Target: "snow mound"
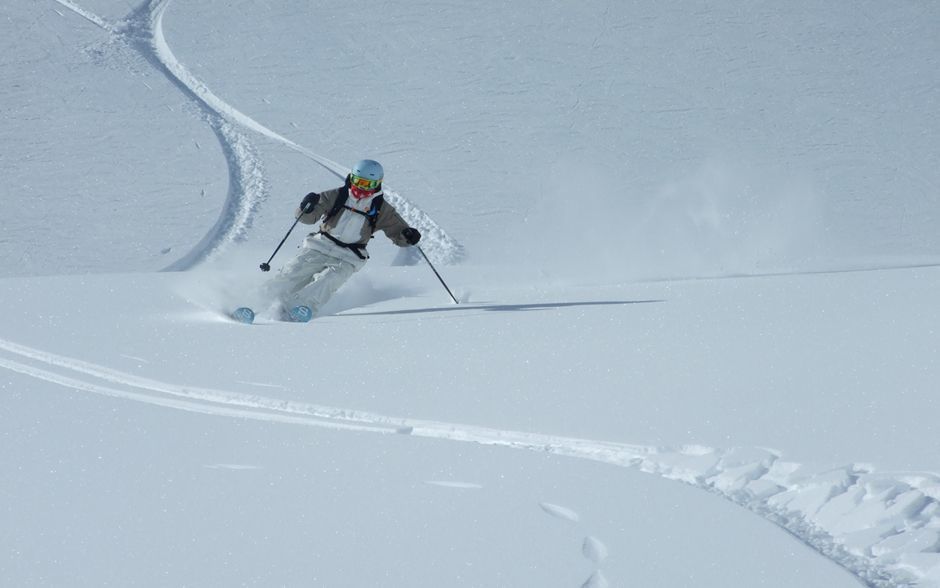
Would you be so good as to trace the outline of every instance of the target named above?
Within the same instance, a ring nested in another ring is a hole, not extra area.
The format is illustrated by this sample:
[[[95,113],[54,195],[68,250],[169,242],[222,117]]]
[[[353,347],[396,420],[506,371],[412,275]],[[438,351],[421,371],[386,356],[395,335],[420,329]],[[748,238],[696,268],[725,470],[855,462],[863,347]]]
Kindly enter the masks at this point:
[[[576,512],[568,508],[559,505],[543,502],[539,505],[544,512],[554,517],[572,522],[580,522],[580,515]]]
[[[940,477],[933,474],[917,473],[898,475],[874,472],[868,466],[853,464],[835,468],[819,469],[781,460],[776,452],[757,448],[704,452],[699,448],[691,453],[682,449],[663,452],[640,460],[638,466],[641,470],[684,482],[716,493],[772,521],[853,573],[870,586],[881,587],[913,585],[928,586],[940,585],[940,505],[937,500],[940,490]]]
[[[586,558],[595,564],[601,564],[608,556],[608,549],[604,543],[595,537],[588,536],[584,540],[582,547],[582,553]]]

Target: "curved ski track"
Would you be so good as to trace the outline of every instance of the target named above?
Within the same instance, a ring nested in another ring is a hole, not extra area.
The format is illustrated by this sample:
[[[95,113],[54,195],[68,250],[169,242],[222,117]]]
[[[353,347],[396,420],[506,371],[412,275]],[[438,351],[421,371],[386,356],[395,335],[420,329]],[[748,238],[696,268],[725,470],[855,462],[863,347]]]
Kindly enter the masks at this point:
[[[191,73],[176,57],[170,48],[163,32],[163,17],[171,0],[149,0],[122,22],[114,25],[69,0],[54,0],[59,4],[99,27],[136,50],[185,94],[198,105],[219,140],[229,165],[230,184],[226,203],[216,224],[192,250],[169,266],[164,271],[187,270],[219,254],[232,242],[244,240],[258,208],[269,196],[262,160],[247,136],[237,130],[237,126],[252,131],[304,155],[340,178],[344,178],[349,169],[302,146],[263,125],[221,99]],[[454,263],[463,256],[462,246],[447,235],[445,231],[424,212],[387,186],[386,196],[408,222],[422,230],[426,253],[440,263]]]
[[[202,414],[346,430],[405,435],[527,450],[596,461],[651,473],[714,493],[767,519],[852,573],[867,586],[879,588],[935,584],[916,584],[928,574],[933,579],[940,571],[940,476],[928,473],[880,474],[857,464],[817,472],[783,460],[772,450],[739,448],[722,450],[698,446],[670,448],[626,444],[397,417],[222,390],[181,385],[132,375],[121,371],[0,339],[0,368],[76,390]],[[858,534],[868,538],[863,545]]]

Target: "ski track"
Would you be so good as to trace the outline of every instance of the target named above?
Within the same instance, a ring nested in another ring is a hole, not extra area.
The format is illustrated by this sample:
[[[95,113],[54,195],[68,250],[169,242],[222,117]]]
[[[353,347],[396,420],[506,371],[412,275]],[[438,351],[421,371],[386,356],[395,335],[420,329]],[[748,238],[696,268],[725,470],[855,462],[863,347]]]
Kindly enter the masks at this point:
[[[0,368],[76,390],[201,414],[344,430],[396,434],[521,449],[601,462],[654,474],[711,492],[755,513],[778,526],[855,575],[865,585],[876,588],[940,586],[940,475],[922,472],[878,473],[859,463],[821,470],[782,460],[778,452],[762,448],[717,449],[695,445],[670,448],[608,442],[397,417],[222,390],[181,385],[132,375],[121,371],[0,339]],[[600,563],[606,556],[606,546],[589,536],[584,547],[586,557]],[[544,502],[540,505],[550,516],[577,521],[576,512]],[[585,585],[604,585],[606,581],[598,569],[596,578]]]
[[[163,30],[163,18],[171,0],[148,0],[129,17],[118,24],[111,23],[69,0],[54,0],[59,4],[97,26],[136,50],[198,106],[218,138],[228,163],[230,180],[226,203],[215,225],[191,251],[167,267],[162,271],[181,271],[189,269],[220,254],[231,244],[245,239],[258,209],[270,194],[262,160],[246,135],[238,131],[239,126],[283,145],[309,158],[341,179],[348,175],[349,169],[300,145],[265,126],[220,98],[190,72],[176,57],[166,40]],[[443,264],[455,263],[464,256],[463,248],[422,210],[386,185],[385,196],[408,223],[420,229],[425,251],[433,260]]]

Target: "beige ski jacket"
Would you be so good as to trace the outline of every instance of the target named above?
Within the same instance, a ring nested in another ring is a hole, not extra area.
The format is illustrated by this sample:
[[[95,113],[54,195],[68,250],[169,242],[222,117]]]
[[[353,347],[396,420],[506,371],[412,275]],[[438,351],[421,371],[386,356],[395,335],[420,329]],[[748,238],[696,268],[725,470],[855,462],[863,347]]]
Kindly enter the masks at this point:
[[[401,247],[405,247],[409,244],[402,235],[402,231],[410,226],[401,217],[390,203],[384,201],[377,215],[374,230],[383,231],[392,242]],[[331,210],[340,194],[348,194],[347,188],[337,188],[320,193],[320,200],[311,213],[303,214],[299,206],[295,212],[295,218],[299,218],[301,223],[310,225],[319,222],[322,216]],[[351,197],[346,202],[347,206],[330,219],[326,219],[321,226],[321,232],[329,235],[331,230],[336,226],[342,216],[348,214],[359,215],[349,209]],[[369,222],[363,222],[358,241],[347,243],[364,247],[372,237],[373,231]],[[375,197],[382,195],[381,190]]]

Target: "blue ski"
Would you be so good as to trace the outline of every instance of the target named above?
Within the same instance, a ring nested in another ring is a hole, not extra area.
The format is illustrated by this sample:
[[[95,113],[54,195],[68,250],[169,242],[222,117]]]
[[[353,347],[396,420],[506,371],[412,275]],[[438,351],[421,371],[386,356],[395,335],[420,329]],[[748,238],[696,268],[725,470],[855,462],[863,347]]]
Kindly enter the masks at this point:
[[[231,317],[235,320],[242,323],[248,324],[252,324],[254,320],[255,316],[254,312],[251,308],[245,307],[240,307],[231,312]]]
[[[302,306],[296,306],[290,309],[288,315],[291,321],[296,322],[309,322],[312,318],[312,312],[309,307],[301,305]]]

